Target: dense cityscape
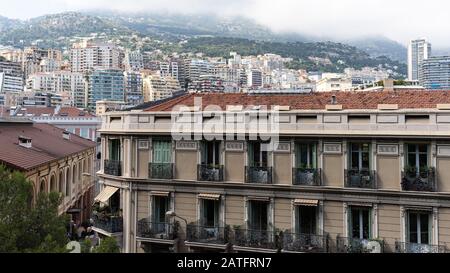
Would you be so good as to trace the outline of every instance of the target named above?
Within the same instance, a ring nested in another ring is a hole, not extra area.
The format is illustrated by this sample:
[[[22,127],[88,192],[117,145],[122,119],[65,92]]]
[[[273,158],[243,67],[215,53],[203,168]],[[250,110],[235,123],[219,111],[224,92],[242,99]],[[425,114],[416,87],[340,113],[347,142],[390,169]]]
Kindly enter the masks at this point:
[[[449,253],[450,243],[450,57],[434,48],[432,39],[411,37],[406,46],[393,42],[379,42],[378,47],[334,40],[311,41],[294,34],[277,34],[247,19],[221,20],[182,16],[109,14],[96,11],[53,14],[25,20],[0,18],[0,203],[7,205],[0,209],[0,252],[159,253]]]

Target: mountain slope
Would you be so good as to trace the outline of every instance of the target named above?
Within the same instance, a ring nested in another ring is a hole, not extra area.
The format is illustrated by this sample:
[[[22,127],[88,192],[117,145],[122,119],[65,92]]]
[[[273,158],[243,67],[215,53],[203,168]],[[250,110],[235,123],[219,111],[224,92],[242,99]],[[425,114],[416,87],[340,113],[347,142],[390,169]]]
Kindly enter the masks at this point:
[[[396,42],[386,38],[382,37],[369,37],[365,38],[361,38],[361,39],[345,41],[345,42],[358,48],[365,51],[374,57],[385,56],[390,58],[390,59],[406,63],[407,59],[407,48],[404,46]]]

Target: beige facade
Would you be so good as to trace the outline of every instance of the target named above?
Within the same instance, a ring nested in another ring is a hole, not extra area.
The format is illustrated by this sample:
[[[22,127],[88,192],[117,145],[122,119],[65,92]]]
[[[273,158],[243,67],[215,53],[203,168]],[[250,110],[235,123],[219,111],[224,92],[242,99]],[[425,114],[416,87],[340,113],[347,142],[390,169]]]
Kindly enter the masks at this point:
[[[278,250],[300,252],[318,251],[323,252],[348,252],[357,244],[366,252],[442,252],[450,242],[449,226],[450,218],[450,140],[446,139],[450,131],[450,126],[438,120],[450,120],[450,114],[435,109],[403,110],[366,110],[350,111],[334,109],[303,113],[299,111],[283,113],[287,122],[279,125],[284,148],[266,153],[246,140],[232,141],[219,140],[220,146],[206,141],[170,141],[170,147],[162,148],[154,144],[154,140],[170,136],[169,128],[154,125],[162,113],[154,112],[124,113],[110,113],[105,115],[102,131],[102,146],[107,160],[113,152],[109,151],[111,139],[119,139],[118,176],[105,165],[99,175],[104,185],[122,189],[121,193],[138,199],[129,203],[123,202],[124,220],[130,221],[124,231],[128,236],[124,241],[125,252],[138,252],[143,245],[151,245],[155,249],[195,251],[204,250],[269,252]],[[171,222],[157,226],[154,221],[145,226],[145,231],[155,230],[160,233],[144,232],[137,223],[144,218],[161,219],[166,217],[179,223],[177,236],[173,236]],[[297,124],[298,116],[314,116],[318,123]],[[296,240],[301,244],[306,244],[299,238],[313,238],[316,243],[299,248],[292,242]],[[418,224],[428,229],[420,239],[412,231]],[[429,115],[429,122],[423,123],[423,115]],[[365,118],[354,118],[356,111]],[[164,162],[164,152],[171,159]],[[151,199],[152,194],[163,198]],[[416,115],[407,122],[408,115]]]

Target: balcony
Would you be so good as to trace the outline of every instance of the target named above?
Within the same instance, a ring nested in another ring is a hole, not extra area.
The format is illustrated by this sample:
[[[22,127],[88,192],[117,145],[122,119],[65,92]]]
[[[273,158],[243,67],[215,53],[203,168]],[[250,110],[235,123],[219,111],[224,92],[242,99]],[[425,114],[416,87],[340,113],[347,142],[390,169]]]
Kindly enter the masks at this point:
[[[435,170],[434,168],[427,168],[423,169],[419,172],[417,172],[417,169],[413,167],[414,168],[408,168],[404,170],[402,177],[402,190],[407,191],[419,191],[432,192],[436,191],[436,187]]]
[[[268,167],[246,167],[246,183],[265,184],[272,184],[273,179],[272,178],[272,168]]]
[[[310,186],[321,186],[321,169],[313,169],[297,168],[293,168],[293,185]]]
[[[122,175],[121,168],[122,163],[121,161],[109,160],[105,160],[104,163],[104,174],[116,176],[120,176]]]
[[[366,239],[350,238],[337,236],[336,241],[336,251],[339,253],[384,253],[384,241],[380,240]]]
[[[329,235],[321,236],[323,235],[305,234],[300,234],[290,233],[287,231],[280,234],[280,239],[282,243],[282,247],[284,251],[292,252],[313,253],[328,253],[329,243]]]
[[[119,233],[123,231],[123,217],[111,215],[100,213],[96,215],[93,215],[94,227],[100,229],[109,233]]]
[[[146,218],[147,219],[142,219],[138,221],[137,226],[137,234],[136,232],[137,237],[149,239],[172,240],[176,239],[178,236],[179,224],[178,222],[172,223],[167,223],[153,222]]]
[[[398,242],[398,240],[395,244],[395,249],[396,253],[447,253],[446,246],[442,245],[434,245],[424,244],[412,243]]]
[[[272,232],[265,230],[247,230],[235,229],[234,232],[233,245],[241,247],[257,248],[270,249],[281,249],[281,244],[279,240],[279,236]]]
[[[149,163],[149,178],[154,179],[173,179],[173,164],[171,163]]]
[[[345,175],[345,186],[351,188],[358,188],[375,189],[376,187],[375,171],[366,170],[362,169],[362,170],[353,169],[351,170],[346,170]]]
[[[229,227],[210,227],[199,225],[192,223],[187,226],[186,240],[190,242],[210,244],[218,244],[223,245],[229,243],[230,239],[230,231]]]
[[[218,182],[222,181],[224,180],[223,171],[223,166],[221,165],[198,165],[198,173],[197,171],[198,179],[199,181]]]

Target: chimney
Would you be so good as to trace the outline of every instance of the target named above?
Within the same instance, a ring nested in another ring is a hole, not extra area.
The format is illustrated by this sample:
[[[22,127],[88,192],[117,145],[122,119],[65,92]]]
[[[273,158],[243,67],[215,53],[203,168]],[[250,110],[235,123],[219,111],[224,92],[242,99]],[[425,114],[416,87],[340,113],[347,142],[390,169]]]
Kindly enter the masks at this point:
[[[331,103],[332,105],[336,105],[337,104],[337,100],[336,95],[332,95]]]
[[[18,142],[19,146],[26,148],[31,148],[32,146],[32,139],[24,136],[19,136],[18,138],[19,144]]]
[[[70,133],[66,131],[64,131],[63,134],[63,138],[67,140],[70,140]]]

